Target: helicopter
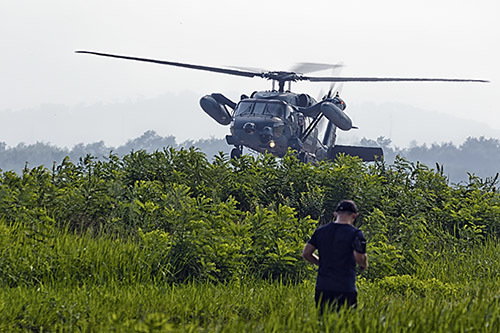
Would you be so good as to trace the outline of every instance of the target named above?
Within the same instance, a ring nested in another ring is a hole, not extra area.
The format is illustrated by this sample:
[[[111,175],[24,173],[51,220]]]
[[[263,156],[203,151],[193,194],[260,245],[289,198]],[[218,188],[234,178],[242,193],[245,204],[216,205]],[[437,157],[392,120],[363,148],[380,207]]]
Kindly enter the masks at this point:
[[[490,82],[486,80],[470,79],[425,78],[375,77],[308,76],[298,71],[269,71],[237,67],[231,68],[215,67],[113,54],[82,50],[74,52],[99,56],[152,63],[251,78],[258,77],[272,81],[272,89],[267,91],[256,91],[249,95],[242,94],[238,102],[233,101],[219,92],[201,97],[200,106],[211,118],[221,125],[230,127],[230,134],[226,136],[226,142],[234,147],[231,152],[231,158],[235,159],[241,157],[244,147],[259,153],[270,153],[279,157],[284,156],[289,149],[296,151],[301,162],[315,162],[323,160],[334,160],[338,154],[357,156],[364,161],[374,161],[383,155],[382,148],[339,145],[335,144],[337,129],[347,131],[357,128],[345,111],[347,105],[340,95],[339,91],[334,92],[334,83],[353,82],[399,82],[408,81],[475,82]],[[329,92],[318,101],[309,94],[291,92],[291,83],[296,81],[331,82]],[[342,64],[326,64],[302,63],[311,72],[326,68],[339,69]],[[289,85],[285,91],[285,84]],[[322,132],[317,127],[322,127]]]

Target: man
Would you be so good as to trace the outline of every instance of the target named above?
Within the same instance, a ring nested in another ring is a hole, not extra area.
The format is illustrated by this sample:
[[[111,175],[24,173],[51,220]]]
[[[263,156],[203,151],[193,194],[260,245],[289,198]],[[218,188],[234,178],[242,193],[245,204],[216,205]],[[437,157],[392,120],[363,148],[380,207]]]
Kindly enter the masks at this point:
[[[356,269],[356,264],[362,269],[367,269],[366,241],[362,232],[352,225],[359,214],[355,203],[350,200],[345,200],[339,203],[334,213],[334,221],[318,228],[304,248],[302,255],[304,259],[319,266],[316,284],[315,301],[322,314],[327,305],[338,311],[343,304],[355,308],[357,304],[357,293],[355,285]],[[317,249],[319,253],[319,257],[313,252]]]

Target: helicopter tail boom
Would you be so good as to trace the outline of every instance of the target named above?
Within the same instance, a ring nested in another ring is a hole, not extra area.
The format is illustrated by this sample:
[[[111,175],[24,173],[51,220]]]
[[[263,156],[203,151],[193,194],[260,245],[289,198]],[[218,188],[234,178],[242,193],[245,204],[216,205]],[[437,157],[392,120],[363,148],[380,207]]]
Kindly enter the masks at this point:
[[[352,156],[357,156],[363,160],[367,162],[374,161],[378,158],[380,158],[383,156],[383,152],[382,148],[378,147],[365,147],[355,146],[335,145],[328,150],[328,159],[333,160],[340,154],[344,154]]]

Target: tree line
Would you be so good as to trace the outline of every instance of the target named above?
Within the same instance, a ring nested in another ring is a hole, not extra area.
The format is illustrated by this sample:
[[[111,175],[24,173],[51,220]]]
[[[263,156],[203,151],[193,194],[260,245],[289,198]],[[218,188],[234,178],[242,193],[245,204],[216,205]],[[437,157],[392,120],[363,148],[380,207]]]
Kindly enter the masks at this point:
[[[379,146],[383,148],[385,160],[390,163],[394,162],[395,158],[399,156],[413,162],[419,162],[437,169],[443,169],[444,174],[452,182],[456,183],[469,181],[470,177],[493,178],[500,172],[500,139],[480,137],[479,138],[469,137],[460,145],[456,145],[451,142],[438,144],[434,143],[430,145],[425,144],[419,145],[415,144],[405,148],[393,147],[390,139],[380,137],[376,140],[362,139],[360,145]]]
[[[21,143],[16,146],[8,147],[5,142],[0,142],[0,169],[4,171],[11,170],[20,173],[25,166],[32,167],[42,165],[49,168],[59,163],[66,157],[75,162],[84,156],[88,154],[102,159],[111,152],[121,157],[133,151],[143,150],[150,152],[161,150],[165,147],[180,148],[196,147],[210,158],[219,154],[219,152],[229,153],[231,147],[227,145],[224,138],[212,138],[196,140],[189,140],[179,143],[174,136],[163,137],[152,131],[148,131],[140,136],[118,147],[107,146],[103,141],[87,144],[80,143],[69,149],[41,142],[30,144]],[[375,140],[364,138],[357,144],[365,146],[379,146],[383,148],[385,160],[389,163],[393,163],[397,155],[413,162],[419,162],[432,167],[443,168],[444,174],[452,183],[467,182],[471,176],[483,178],[494,177],[500,170],[500,139],[481,137],[477,138],[469,137],[466,141],[459,145],[451,143],[413,145],[402,148],[393,146],[390,138],[380,137]]]
[[[189,147],[193,146],[198,148],[208,156],[218,155],[219,151],[229,152],[230,148],[223,139],[209,138],[210,139],[188,140],[179,144],[174,136],[169,136],[163,137],[159,135],[154,131],[147,131],[140,136],[130,140],[118,147],[107,146],[104,141],[86,144],[80,143],[71,148],[59,147],[49,143],[39,142],[32,144],[27,144],[21,143],[12,147],[7,147],[6,143],[0,141],[0,169],[4,171],[13,171],[20,173],[26,167],[30,168],[42,165],[48,168],[60,163],[67,157],[74,162],[87,155],[91,155],[100,159],[109,155],[111,152],[119,156],[124,156],[133,151],[144,150],[148,152],[153,152],[157,150],[161,150],[165,147],[178,148]]]

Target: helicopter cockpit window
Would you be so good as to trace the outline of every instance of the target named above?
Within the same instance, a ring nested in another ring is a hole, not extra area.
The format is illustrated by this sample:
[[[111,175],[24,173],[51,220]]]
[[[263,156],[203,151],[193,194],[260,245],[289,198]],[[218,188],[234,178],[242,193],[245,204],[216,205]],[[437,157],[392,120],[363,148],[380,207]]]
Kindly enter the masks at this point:
[[[275,117],[278,117],[282,118],[284,113],[284,107],[282,104],[274,103],[268,103],[267,106],[265,113],[267,115],[271,115]]]
[[[289,110],[285,110],[285,106],[280,103],[252,102],[246,101],[241,101],[238,105],[235,112],[236,116],[253,114],[254,115],[263,115],[283,118],[285,114],[289,114]]]
[[[252,111],[254,103],[250,102],[243,101],[239,103],[237,108],[235,112],[236,115],[248,115],[252,113]]]
[[[262,102],[256,102],[254,107],[253,114],[257,115],[261,115],[264,114],[265,106],[266,108],[266,103]]]

